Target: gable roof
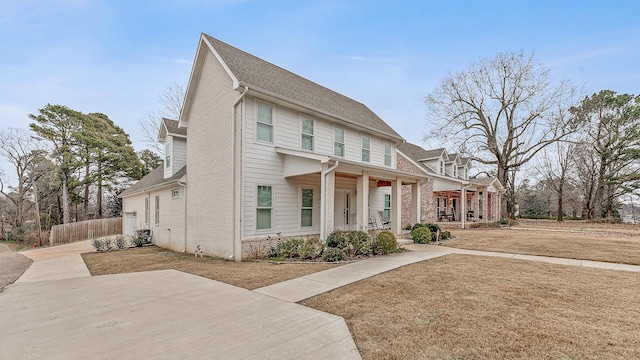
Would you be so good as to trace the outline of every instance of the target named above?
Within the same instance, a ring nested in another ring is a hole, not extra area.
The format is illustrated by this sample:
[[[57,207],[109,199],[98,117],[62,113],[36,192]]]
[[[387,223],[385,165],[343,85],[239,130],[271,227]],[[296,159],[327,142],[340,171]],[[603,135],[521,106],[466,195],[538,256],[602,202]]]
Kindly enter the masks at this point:
[[[489,186],[493,184],[495,182],[497,182],[499,188],[502,189],[503,187],[499,180],[495,177],[484,177],[480,178],[475,178],[468,180],[476,184],[484,186]]]
[[[247,86],[251,90],[278,97],[288,102],[302,106],[355,125],[374,130],[382,134],[400,141],[402,137],[376,114],[363,104],[282,68],[241,50],[203,33],[202,36],[216,53],[238,82],[238,86]]]
[[[412,159],[417,162],[423,160],[438,158],[445,152],[444,148],[435,149],[431,150],[427,150],[417,145],[408,142],[404,142],[404,143],[397,145],[397,148]]]
[[[148,189],[161,187],[168,184],[175,183],[186,174],[186,165],[182,168],[170,178],[164,179],[164,161],[163,163],[130,187],[118,195],[120,198],[133,195]]]
[[[187,137],[187,127],[178,127],[179,121],[165,118],[162,118],[158,136],[158,140],[163,141],[167,135],[175,135],[181,137]]]

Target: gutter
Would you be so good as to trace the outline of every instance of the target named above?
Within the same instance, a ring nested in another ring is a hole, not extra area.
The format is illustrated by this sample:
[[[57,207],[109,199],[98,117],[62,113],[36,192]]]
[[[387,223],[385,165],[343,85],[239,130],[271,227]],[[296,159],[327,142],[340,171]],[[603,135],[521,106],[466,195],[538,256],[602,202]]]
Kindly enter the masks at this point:
[[[183,182],[179,181],[178,180],[178,185],[182,186],[184,190],[183,196],[184,198],[184,246],[183,253],[187,253],[187,228],[188,230],[187,221],[188,217],[187,216],[187,184]]]
[[[325,242],[326,236],[326,228],[325,224],[326,218],[326,203],[325,205],[326,197],[326,176],[338,167],[339,161],[336,160],[333,166],[321,172],[321,212],[320,217],[321,215],[320,224],[321,225],[320,232],[320,240]]]
[[[247,93],[249,89],[247,86],[244,86],[244,90],[232,106],[232,176],[233,183],[232,186],[232,254],[230,258],[239,261],[240,259],[236,259],[236,198],[237,189],[236,188],[236,108],[239,103],[243,100]],[[242,115],[244,118],[244,113]]]

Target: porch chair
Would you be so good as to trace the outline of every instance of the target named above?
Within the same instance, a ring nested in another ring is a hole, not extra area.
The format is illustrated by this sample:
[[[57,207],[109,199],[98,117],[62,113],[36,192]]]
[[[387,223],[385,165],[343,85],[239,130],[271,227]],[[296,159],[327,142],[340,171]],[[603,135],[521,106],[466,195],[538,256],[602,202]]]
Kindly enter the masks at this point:
[[[375,218],[371,217],[369,219],[369,225],[368,223],[369,230],[377,230],[379,229],[378,224]]]
[[[382,230],[383,229],[391,229],[391,224],[390,219],[387,219],[383,211],[379,210],[377,211],[379,220],[380,220]]]

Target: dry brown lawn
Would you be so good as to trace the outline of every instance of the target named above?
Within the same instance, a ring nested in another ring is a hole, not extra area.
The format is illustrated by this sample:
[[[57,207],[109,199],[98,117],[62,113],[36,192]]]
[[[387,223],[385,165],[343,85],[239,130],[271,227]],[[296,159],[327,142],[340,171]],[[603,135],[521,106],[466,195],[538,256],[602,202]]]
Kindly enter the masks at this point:
[[[195,258],[193,254],[176,253],[153,246],[139,248],[133,248],[119,251],[86,253],[82,256],[92,276],[101,275],[172,269],[204,277],[251,290],[338,266],[338,264],[323,263],[319,262],[311,263],[278,263],[263,261],[234,262],[212,257]]]
[[[592,224],[570,221],[562,223],[551,221],[539,221],[537,226],[534,221],[521,221],[515,228],[489,229],[452,229],[451,231],[455,239],[445,242],[444,245],[457,248],[558,257],[640,265],[640,226],[618,224],[614,225],[600,224]]]
[[[640,358],[640,275],[636,273],[565,266],[509,259],[454,254],[406,266],[306,300],[301,304],[344,317],[364,359],[495,359],[516,358],[625,359]]]

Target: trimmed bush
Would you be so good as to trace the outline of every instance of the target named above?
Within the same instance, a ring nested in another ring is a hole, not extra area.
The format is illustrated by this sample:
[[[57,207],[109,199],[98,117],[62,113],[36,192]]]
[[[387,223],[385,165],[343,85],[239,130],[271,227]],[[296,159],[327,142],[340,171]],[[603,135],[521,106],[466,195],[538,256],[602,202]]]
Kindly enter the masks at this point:
[[[371,255],[373,251],[372,249],[369,235],[365,232],[361,231],[351,231],[347,233],[348,243],[347,248],[342,250],[346,250],[348,249],[352,252],[352,256],[358,256],[362,255],[366,256]],[[346,254],[349,251],[345,251]]]
[[[373,238],[372,245],[372,250],[375,255],[384,255],[398,251],[397,241],[393,233],[386,230],[379,233]]]
[[[348,245],[349,241],[348,237],[347,232],[339,230],[335,230],[327,236],[326,243],[327,247],[343,249]]]
[[[126,246],[126,240],[124,236],[122,235],[117,235],[114,242],[116,247],[121,250],[125,248]]]
[[[446,240],[452,237],[451,233],[448,231],[441,231],[440,234],[440,240]]]
[[[322,254],[324,249],[324,244],[317,238],[313,237],[305,240],[301,243],[298,250],[298,254],[301,259],[315,259],[319,258]]]
[[[427,244],[431,242],[432,236],[431,231],[426,227],[419,227],[415,229],[414,229],[411,234],[412,235],[412,239],[414,243],[423,244]]]
[[[322,256],[322,260],[327,262],[331,262],[342,261],[346,260],[346,256],[345,254],[341,249],[333,247],[328,247],[324,249]]]
[[[134,236],[131,241],[133,246],[136,247],[141,247],[147,242],[146,237],[146,236],[142,234],[137,234],[139,235]]]

